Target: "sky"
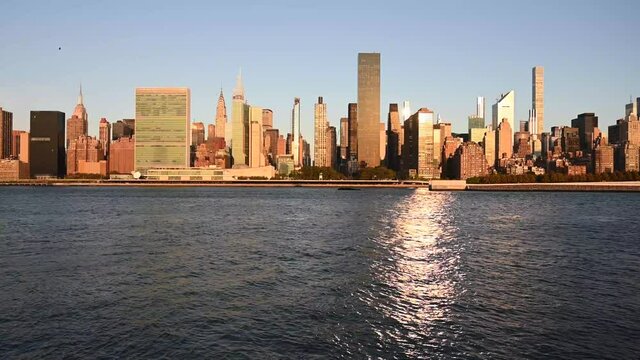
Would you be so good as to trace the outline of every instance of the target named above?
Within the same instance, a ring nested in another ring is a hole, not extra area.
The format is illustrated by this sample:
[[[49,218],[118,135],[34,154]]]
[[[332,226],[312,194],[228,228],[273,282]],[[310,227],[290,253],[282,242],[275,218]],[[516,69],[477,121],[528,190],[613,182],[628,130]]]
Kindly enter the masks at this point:
[[[488,122],[492,103],[503,93],[516,90],[516,120],[526,120],[531,106],[531,68],[537,64],[545,67],[545,128],[568,124],[579,113],[596,112],[602,129],[624,116],[624,105],[640,95],[640,1],[555,0],[551,1],[456,0],[442,1],[282,1],[114,1],[39,1],[3,0],[0,25],[0,106],[14,114],[14,129],[28,130],[30,110],[60,110],[71,116],[81,82],[89,118],[89,133],[96,136],[100,117],[111,121],[135,117],[134,95],[136,87],[189,87],[191,91],[191,118],[208,124],[214,122],[218,93],[223,88],[230,120],[231,95],[239,68],[242,72],[248,104],[274,110],[274,126],[284,133],[290,132],[290,116],[294,97],[301,97],[302,133],[306,139],[313,139],[313,104],[323,95],[331,125],[339,127],[339,119],[347,114],[347,103],[357,102],[357,52],[381,52],[381,121],[386,121],[389,104],[410,100],[413,112],[427,106],[453,125],[454,132],[466,132],[468,115],[475,113],[476,96],[485,96]]]

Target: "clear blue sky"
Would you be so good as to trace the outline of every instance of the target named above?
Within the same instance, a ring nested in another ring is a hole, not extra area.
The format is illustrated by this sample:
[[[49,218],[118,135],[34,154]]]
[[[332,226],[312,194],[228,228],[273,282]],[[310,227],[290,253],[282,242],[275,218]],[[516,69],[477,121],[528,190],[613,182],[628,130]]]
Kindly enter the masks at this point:
[[[181,86],[192,88],[192,119],[212,123],[219,89],[222,84],[230,111],[230,97],[238,69],[242,67],[248,103],[274,109],[275,125],[285,133],[290,131],[290,110],[295,96],[302,97],[303,137],[313,138],[313,105],[319,95],[324,97],[333,126],[346,114],[347,104],[357,100],[357,52],[380,52],[382,60],[382,120],[386,120],[388,103],[411,100],[412,110],[426,106],[441,114],[443,120],[453,122],[454,131],[466,131],[466,117],[475,111],[475,96],[486,96],[489,118],[491,104],[500,93],[515,89],[517,119],[525,120],[531,101],[531,66],[545,66],[545,127],[567,123],[580,112],[597,112],[603,129],[624,115],[624,106],[630,95],[640,98],[640,1],[559,0],[522,2],[516,1],[231,1],[222,2],[202,1],[40,1],[2,0],[0,28],[0,106],[14,113],[14,129],[28,129],[29,110],[60,110],[70,115],[76,102],[78,83],[82,82],[90,123],[90,134],[96,134],[100,116],[115,120],[134,116],[134,87]]]

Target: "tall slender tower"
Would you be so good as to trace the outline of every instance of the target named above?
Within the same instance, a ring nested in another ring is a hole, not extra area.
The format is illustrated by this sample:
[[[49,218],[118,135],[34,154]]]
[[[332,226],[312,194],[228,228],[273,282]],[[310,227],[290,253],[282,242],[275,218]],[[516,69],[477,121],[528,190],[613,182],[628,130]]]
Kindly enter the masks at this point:
[[[477,101],[476,118],[485,118],[485,98],[480,96],[478,98],[477,96]]]
[[[248,114],[245,114],[246,110],[245,98],[241,72],[238,74],[236,86],[233,92],[232,107],[232,149],[233,165],[249,165],[248,160],[248,121],[244,121],[248,118]]]
[[[294,157],[294,166],[297,167],[301,166],[301,158],[300,154],[302,149],[301,150],[300,137],[300,98],[295,97],[294,100],[294,105],[292,111],[292,124],[291,128],[292,134],[291,152]]]
[[[218,100],[216,109],[215,128],[215,137],[219,137],[224,138],[225,136],[225,132],[227,120],[226,107],[225,101],[222,90],[221,88]]]
[[[88,117],[86,109],[83,102],[83,97],[82,88],[80,84],[80,88],[78,97],[77,104],[74,109],[72,116],[67,121],[67,137],[66,146],[68,147],[71,141],[74,140],[80,136],[88,134]]]
[[[535,66],[532,70],[532,108],[535,114],[537,126],[537,134],[542,134],[544,131],[544,68],[541,66]]]
[[[368,167],[375,167],[380,165],[380,53],[358,53],[358,129],[357,133],[358,141],[358,161],[365,162]]]
[[[109,152],[110,143],[111,129],[111,125],[106,118],[101,118],[99,125],[99,140],[101,144],[102,148],[104,152],[104,156],[107,156]]]
[[[510,129],[514,129],[515,119],[515,92],[516,91],[512,90],[507,93],[502,95],[498,100],[492,107],[492,126],[496,130],[504,118],[509,122]]]
[[[330,166],[327,160],[327,123],[326,104],[323,103],[323,97],[318,97],[318,103],[315,104],[314,109],[314,156],[315,166],[324,167]]]

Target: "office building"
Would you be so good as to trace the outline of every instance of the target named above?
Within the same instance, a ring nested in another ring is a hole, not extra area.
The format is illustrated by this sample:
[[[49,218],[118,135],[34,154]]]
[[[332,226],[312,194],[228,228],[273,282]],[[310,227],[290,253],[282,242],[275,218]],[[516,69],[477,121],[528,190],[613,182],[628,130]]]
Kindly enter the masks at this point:
[[[496,146],[496,132],[490,124],[486,129],[483,139],[483,148],[486,160],[489,167],[494,167],[496,162],[497,157]]]
[[[582,113],[577,116],[577,118],[571,120],[571,126],[578,129],[578,133],[580,144],[580,150],[586,153],[591,153],[597,135],[594,134],[595,129],[598,127],[598,117],[593,113]]]
[[[337,136],[336,127],[332,126],[328,126],[326,131],[326,135],[325,139],[326,143],[326,166],[330,167],[337,170],[338,158],[337,140]]]
[[[561,140],[562,152],[566,153],[570,153],[574,155],[581,150],[580,142],[579,129],[570,127],[563,127],[562,130]]]
[[[232,138],[231,145],[233,164],[235,166],[249,165],[249,113],[249,107],[245,101],[245,96],[241,73],[239,73],[235,89],[234,87],[232,102]]]
[[[82,87],[80,87],[80,91],[78,97],[77,104],[74,109],[72,116],[67,120],[67,138],[66,145],[67,149],[72,140],[77,138],[80,136],[84,136],[88,135],[88,117],[86,109],[84,105],[83,100]]]
[[[225,138],[225,141],[228,142],[229,140],[226,135],[226,128],[227,120],[226,105],[222,89],[221,88],[216,108],[215,125],[215,137]]]
[[[264,141],[266,153],[268,159],[269,164],[273,166],[277,166],[276,160],[277,156],[284,153],[285,151],[279,152],[279,141],[281,137],[278,129],[271,128],[264,130]]]
[[[484,123],[485,115],[485,99],[486,98],[478,96],[480,97],[477,97],[476,111],[475,118],[482,118]]]
[[[10,157],[12,153],[13,131],[13,113],[3,110],[0,106],[0,159],[4,159]]]
[[[528,130],[533,134],[542,134],[544,130],[544,69],[542,66],[535,66],[532,70],[532,110],[536,119],[536,128]]]
[[[21,153],[22,145],[21,147],[23,134],[28,134],[27,132],[19,130],[13,130],[12,132],[11,147],[11,152],[10,156],[15,159],[19,158]],[[27,142],[25,143],[28,148],[28,136],[27,138]],[[1,109],[0,112],[2,111]]]
[[[249,106],[249,113],[250,134],[249,141],[249,167],[256,168],[265,166],[264,155],[264,144],[263,142],[264,138],[262,126],[263,122],[263,109],[259,107]]]
[[[497,102],[493,105],[492,110],[492,123],[493,129],[497,129],[502,120],[506,118],[510,128],[513,131],[515,123],[515,92],[516,91],[512,90],[507,93],[501,95]]]
[[[593,162],[593,170],[594,174],[601,174],[606,172],[611,173],[614,171],[614,151],[612,146],[602,143],[596,140],[596,145],[594,149]]]
[[[433,119],[434,115],[432,111],[427,108],[421,108],[418,112],[412,115],[404,124],[405,138],[405,150],[403,153],[403,162],[405,174],[408,178],[419,177],[417,178],[431,179],[435,178],[438,170],[434,154],[433,130],[434,123]]]
[[[620,171],[624,172],[633,171],[640,171],[640,147],[636,145],[626,142],[628,143],[621,144],[615,147],[614,153],[615,153],[614,165],[615,171]]]
[[[66,173],[65,148],[65,113],[57,111],[31,111],[30,118],[29,164],[30,176],[36,178],[63,178]]]
[[[318,101],[314,106],[314,160],[315,166],[322,167],[326,167],[330,166],[327,156],[327,128],[328,126],[326,105],[323,101],[323,97],[318,97]]]
[[[97,171],[88,171],[84,169],[81,169],[81,166],[87,167],[92,165],[87,165],[82,163],[97,163],[104,160],[104,152],[101,141],[94,137],[82,135],[71,141],[67,150],[67,175],[71,175],[93,173]],[[97,174],[102,174],[101,173],[98,169]],[[106,175],[106,167],[104,173],[103,175]],[[98,168],[100,168],[98,163]]]
[[[349,160],[356,160],[357,162],[358,156],[358,105],[355,103],[348,103],[348,123],[349,133],[348,137],[349,141],[348,148]]]
[[[294,100],[294,104],[292,109],[291,124],[291,134],[290,149],[289,154],[290,152],[293,156],[294,167],[298,167],[302,166],[302,159],[300,155],[302,152],[301,140],[300,135],[300,98],[295,97]]]
[[[377,167],[380,163],[380,65],[380,53],[358,53],[358,126],[357,135],[358,161],[369,167]]]
[[[205,128],[203,123],[201,122],[195,122],[191,124],[191,146],[197,147],[199,145],[205,142]]]
[[[485,128],[484,117],[474,116],[468,116],[468,128],[469,140],[477,143],[481,142],[485,132]]]
[[[207,127],[207,140],[213,140],[216,136],[216,129],[214,124],[208,124]]]
[[[340,119],[340,162],[344,162],[348,159],[349,127],[349,123],[348,118],[344,117]]]
[[[190,161],[190,90],[186,88],[136,88],[135,155],[135,169],[143,173],[148,169],[152,168],[169,167],[174,168],[189,167]]]
[[[389,105],[389,110],[387,124],[387,134],[386,143],[387,147],[386,152],[386,167],[395,171],[400,171],[400,158],[401,154],[400,135],[401,129],[399,109],[398,108],[398,104],[393,103]]]

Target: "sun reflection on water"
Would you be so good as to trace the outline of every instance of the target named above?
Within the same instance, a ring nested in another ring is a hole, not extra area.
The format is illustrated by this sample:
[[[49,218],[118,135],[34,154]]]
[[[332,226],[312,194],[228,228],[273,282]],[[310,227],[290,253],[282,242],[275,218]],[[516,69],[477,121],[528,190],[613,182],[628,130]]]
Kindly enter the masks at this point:
[[[460,252],[455,240],[455,232],[450,205],[452,193],[435,193],[417,189],[414,194],[398,204],[387,213],[388,218],[383,220],[386,224],[384,233],[380,233],[374,240],[378,243],[382,256],[372,264],[371,272],[378,286],[370,291],[362,299],[381,313],[387,319],[397,322],[398,326],[374,329],[382,341],[386,341],[384,332],[397,342],[407,345],[408,354],[412,353],[411,348],[425,341],[430,342],[439,341],[438,331],[442,331],[442,324],[449,320],[451,308],[459,291],[457,284],[463,276],[459,268],[459,256]]]

